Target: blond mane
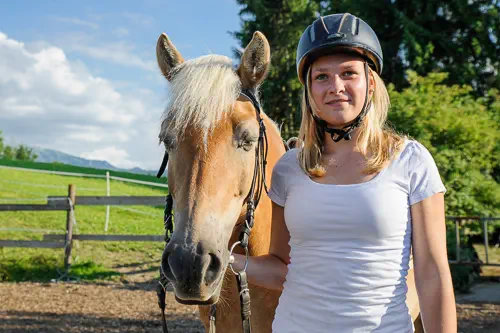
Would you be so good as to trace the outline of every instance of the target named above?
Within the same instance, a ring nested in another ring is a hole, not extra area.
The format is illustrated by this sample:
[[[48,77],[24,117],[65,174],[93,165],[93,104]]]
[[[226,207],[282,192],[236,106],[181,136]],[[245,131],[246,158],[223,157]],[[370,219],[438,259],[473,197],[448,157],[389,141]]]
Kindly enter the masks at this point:
[[[168,137],[179,141],[188,126],[201,131],[205,142],[210,131],[225,114],[231,111],[234,103],[238,97],[241,90],[240,80],[232,67],[232,62],[228,57],[217,55],[207,55],[183,63],[176,68],[169,86],[167,105],[162,117],[162,123],[159,138],[164,142]]]

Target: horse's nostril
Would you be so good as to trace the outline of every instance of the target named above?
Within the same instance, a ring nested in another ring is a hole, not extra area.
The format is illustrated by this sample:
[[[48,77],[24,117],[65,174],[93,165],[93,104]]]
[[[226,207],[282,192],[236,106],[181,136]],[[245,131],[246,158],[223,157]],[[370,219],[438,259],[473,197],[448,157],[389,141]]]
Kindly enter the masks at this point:
[[[208,266],[207,271],[205,275],[205,282],[206,284],[214,282],[217,278],[220,272],[222,264],[220,258],[216,255],[212,253],[209,254],[210,262]]]
[[[166,250],[163,253],[161,263],[161,271],[162,273],[168,280],[173,281],[174,279],[174,277],[169,260],[170,258],[170,252]]]

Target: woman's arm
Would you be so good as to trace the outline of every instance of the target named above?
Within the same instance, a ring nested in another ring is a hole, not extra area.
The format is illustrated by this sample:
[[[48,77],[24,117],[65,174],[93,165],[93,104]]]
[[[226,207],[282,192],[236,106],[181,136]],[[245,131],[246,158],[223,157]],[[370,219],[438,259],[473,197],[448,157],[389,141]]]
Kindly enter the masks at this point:
[[[444,206],[444,193],[438,193],[411,206],[412,224],[413,231],[412,236],[416,285],[419,299],[423,323],[426,333],[457,333],[456,307],[454,294],[447,254]]]
[[[289,255],[290,251],[289,242],[290,236],[284,220],[284,208],[272,202],[272,216],[270,254],[261,256],[250,257],[247,269],[247,273],[249,282],[254,285],[269,289],[278,290],[282,290],[286,275],[288,271],[287,266],[290,261]],[[245,255],[234,254],[235,260],[232,267],[236,270],[243,269],[245,262]]]

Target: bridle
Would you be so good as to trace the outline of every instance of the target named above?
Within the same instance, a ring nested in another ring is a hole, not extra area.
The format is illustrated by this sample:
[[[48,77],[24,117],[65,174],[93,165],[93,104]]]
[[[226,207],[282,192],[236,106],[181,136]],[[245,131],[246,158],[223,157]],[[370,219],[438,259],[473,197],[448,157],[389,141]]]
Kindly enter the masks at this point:
[[[239,271],[235,271],[232,266],[232,260],[229,261],[229,267],[236,277],[240,299],[242,324],[244,333],[251,333],[251,325],[250,318],[251,314],[250,301],[250,295],[246,270],[248,264],[249,252],[248,246],[250,233],[254,225],[254,215],[262,194],[263,189],[268,192],[266,181],[266,169],[268,149],[268,141],[265,126],[261,114],[261,106],[254,89],[242,89],[240,95],[248,99],[254,106],[256,113],[256,118],[259,125],[259,136],[255,151],[255,164],[253,177],[249,193],[246,199],[247,209],[245,222],[240,225],[240,233],[239,240],[232,245],[230,249],[230,259],[236,246],[240,246],[245,250],[246,260],[243,270]],[[166,288],[168,281],[160,266],[160,277],[157,287],[158,304],[161,310],[163,332],[168,333],[165,313],[166,303]],[[173,215],[172,211],[173,207],[173,199],[171,194],[166,195],[166,203],[164,213],[165,241],[165,248],[172,237],[173,230]],[[210,333],[215,333],[216,313],[216,304],[212,304],[209,313],[210,327]],[[167,165],[169,156],[166,150],[165,154],[157,176],[159,179],[163,174]]]

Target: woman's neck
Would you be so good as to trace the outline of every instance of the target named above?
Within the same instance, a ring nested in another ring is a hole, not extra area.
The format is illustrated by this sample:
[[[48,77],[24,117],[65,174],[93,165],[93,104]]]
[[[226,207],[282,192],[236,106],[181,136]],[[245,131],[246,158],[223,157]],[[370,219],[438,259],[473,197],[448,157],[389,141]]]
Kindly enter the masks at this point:
[[[347,140],[343,139],[338,142],[334,142],[329,134],[325,132],[323,143],[323,155],[342,154],[356,151],[356,143],[360,132],[360,128],[357,128],[351,132],[351,140]]]

